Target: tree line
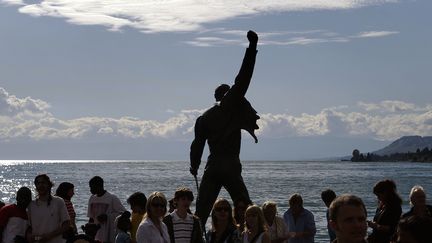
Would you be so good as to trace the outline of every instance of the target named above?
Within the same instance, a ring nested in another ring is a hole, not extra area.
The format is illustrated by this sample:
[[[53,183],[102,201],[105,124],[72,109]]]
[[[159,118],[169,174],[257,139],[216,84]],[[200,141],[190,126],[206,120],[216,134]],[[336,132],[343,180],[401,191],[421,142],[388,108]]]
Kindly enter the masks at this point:
[[[362,154],[358,149],[354,149],[352,153],[352,157],[350,160],[353,162],[389,162],[398,161],[421,162],[432,162],[432,149],[426,147],[422,149],[418,148],[416,152],[396,153],[388,155],[379,155],[372,153]]]

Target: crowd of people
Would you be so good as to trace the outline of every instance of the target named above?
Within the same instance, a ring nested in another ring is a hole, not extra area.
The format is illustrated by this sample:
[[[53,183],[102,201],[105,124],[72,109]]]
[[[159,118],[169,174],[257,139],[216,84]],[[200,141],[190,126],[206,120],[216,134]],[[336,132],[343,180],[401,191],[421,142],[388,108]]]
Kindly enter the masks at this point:
[[[61,182],[52,196],[52,189],[54,184],[47,174],[40,174],[34,180],[35,190],[37,194],[32,201],[32,191],[27,187],[21,187],[16,194],[16,203],[2,206],[0,210],[0,237],[2,243],[57,243],[64,242],[159,243],[205,243],[313,243],[316,232],[315,220],[312,212],[303,207],[303,197],[297,193],[289,197],[289,209],[280,217],[277,213],[277,203],[267,200],[261,207],[240,199],[232,203],[226,199],[220,198],[216,200],[210,212],[211,228],[206,230],[200,219],[189,210],[195,196],[189,188],[181,187],[176,190],[171,200],[172,204],[169,208],[166,196],[160,192],[153,192],[147,197],[143,192],[134,192],[127,200],[131,213],[124,207],[118,197],[108,192],[104,186],[104,180],[97,175],[89,180],[90,196],[87,213],[88,223],[80,227],[84,233],[79,233],[75,222],[76,214],[71,199],[74,194],[74,184],[67,182]],[[426,204],[426,193],[421,186],[414,186],[410,193],[411,210],[402,214],[402,200],[397,191],[395,182],[391,180],[383,180],[376,183],[373,189],[379,203],[372,221],[367,221],[367,211],[363,202],[359,197],[347,194],[338,196],[330,189],[323,191],[321,197],[328,210],[326,215],[330,242],[371,243],[385,243],[389,242],[406,243],[432,243],[432,206]],[[368,226],[372,233],[367,236]]]

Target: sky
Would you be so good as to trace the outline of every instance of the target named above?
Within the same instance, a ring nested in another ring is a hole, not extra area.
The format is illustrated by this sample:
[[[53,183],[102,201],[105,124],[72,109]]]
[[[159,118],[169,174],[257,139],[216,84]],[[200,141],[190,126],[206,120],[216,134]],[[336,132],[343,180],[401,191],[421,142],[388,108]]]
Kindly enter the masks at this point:
[[[329,158],[351,154],[352,149],[368,152],[378,150],[401,136],[413,135],[432,136],[431,66],[432,46],[431,14],[432,2],[417,0],[250,0],[246,1],[206,0],[109,0],[0,0],[0,159],[89,159],[188,160],[195,119],[214,103],[213,94],[215,87],[222,83],[232,84],[240,66],[247,43],[246,32],[251,29],[259,34],[258,55],[252,82],[246,95],[260,115],[258,135],[260,142],[256,145],[248,134],[243,135],[241,158],[247,160],[289,160]]]

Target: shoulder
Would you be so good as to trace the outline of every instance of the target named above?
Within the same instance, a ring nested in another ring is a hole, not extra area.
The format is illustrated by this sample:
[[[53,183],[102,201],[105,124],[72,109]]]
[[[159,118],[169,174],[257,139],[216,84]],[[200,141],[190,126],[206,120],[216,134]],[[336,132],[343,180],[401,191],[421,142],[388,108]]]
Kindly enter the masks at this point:
[[[65,201],[61,198],[57,196],[52,196],[52,202],[65,204]]]
[[[0,214],[7,212],[9,212],[17,209],[16,205],[14,204],[11,204],[7,205],[1,208],[0,210]]]
[[[304,209],[305,216],[306,215],[309,217],[314,217],[313,213],[307,209]]]
[[[148,218],[144,218],[146,219],[143,219],[139,225],[138,229],[139,231],[141,230],[145,230],[151,227],[152,227],[153,224],[152,223]]]

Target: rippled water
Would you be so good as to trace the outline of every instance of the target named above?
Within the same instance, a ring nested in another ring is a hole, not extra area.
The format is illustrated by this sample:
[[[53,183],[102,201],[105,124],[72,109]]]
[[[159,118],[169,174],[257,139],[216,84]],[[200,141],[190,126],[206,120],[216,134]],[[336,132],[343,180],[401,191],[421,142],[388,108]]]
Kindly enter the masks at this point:
[[[331,187],[337,194],[350,193],[360,196],[364,201],[369,212],[369,218],[373,217],[377,200],[371,191],[373,186],[379,179],[390,178],[396,181],[400,193],[404,200],[404,212],[409,208],[408,199],[409,190],[412,186],[420,184],[429,192],[432,187],[432,164],[420,163],[362,163],[340,162],[304,162],[268,161],[264,162],[246,161],[243,165],[243,177],[248,188],[252,199],[257,204],[261,204],[267,200],[277,201],[280,215],[288,208],[288,197],[296,191],[303,196],[305,208],[309,209],[315,216],[318,231],[315,242],[328,242],[327,237],[325,218],[325,207],[320,198],[320,191]],[[77,213],[77,226],[83,225],[86,220],[87,201],[90,195],[87,181],[93,176],[98,175],[104,178],[106,189],[119,197],[127,208],[126,199],[134,191],[142,191],[147,195],[153,191],[162,191],[168,198],[172,198],[175,188],[182,186],[190,187],[196,193],[195,182],[188,170],[189,166],[187,162],[175,161],[164,162],[158,161],[124,161],[120,162],[112,161],[80,161],[44,162],[0,161],[0,201],[13,203],[16,189],[22,186],[28,186],[33,189],[33,180],[36,175],[42,173],[47,173],[57,185],[65,180],[75,184],[75,195],[73,199]],[[229,198],[228,194],[223,190],[220,196]],[[202,175],[201,169],[198,175]]]

